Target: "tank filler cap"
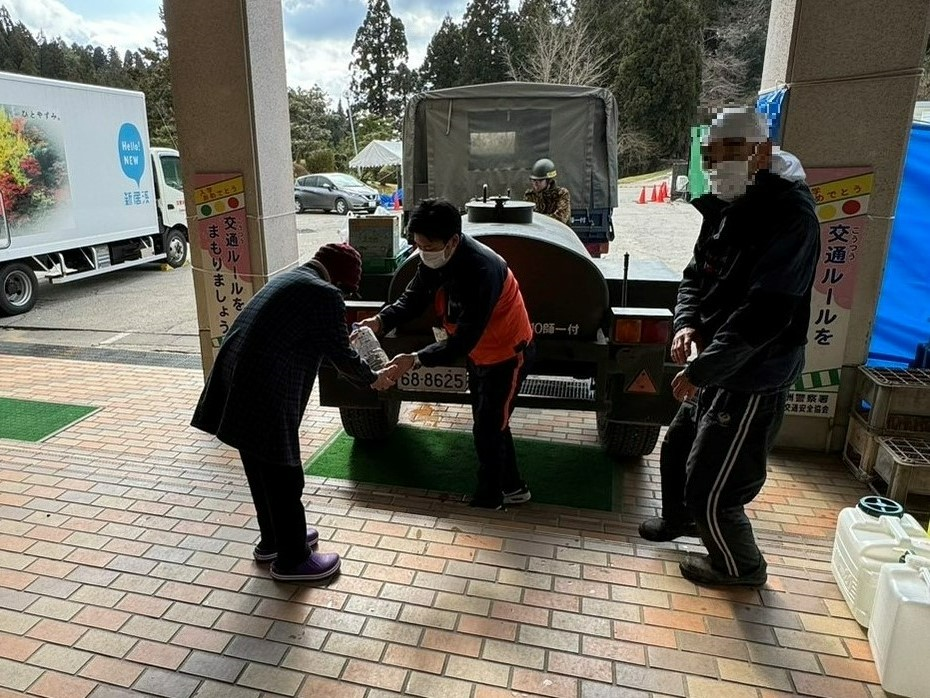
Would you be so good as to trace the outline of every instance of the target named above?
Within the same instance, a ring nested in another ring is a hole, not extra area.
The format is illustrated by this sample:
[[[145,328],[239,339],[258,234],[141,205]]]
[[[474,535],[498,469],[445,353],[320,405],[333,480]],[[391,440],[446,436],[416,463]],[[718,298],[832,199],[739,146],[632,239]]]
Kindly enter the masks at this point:
[[[533,219],[534,202],[514,201],[504,195],[495,197],[488,197],[484,200],[477,200],[466,203],[467,217],[468,222],[473,223],[531,224]]]
[[[876,518],[882,516],[902,517],[904,514],[904,509],[902,505],[891,499],[876,495],[869,495],[861,498],[858,504],[858,508],[867,514]]]

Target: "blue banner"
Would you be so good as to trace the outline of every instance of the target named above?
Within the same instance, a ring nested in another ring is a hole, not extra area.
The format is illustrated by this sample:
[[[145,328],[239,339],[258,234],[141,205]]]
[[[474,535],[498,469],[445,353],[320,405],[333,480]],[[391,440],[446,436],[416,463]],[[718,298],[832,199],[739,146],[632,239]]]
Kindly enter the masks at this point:
[[[930,208],[930,125],[915,123],[912,127],[884,272],[884,276],[872,333],[868,365],[907,367],[914,360],[918,345],[930,341],[930,247],[928,241],[927,212]]]
[[[775,145],[781,145],[782,135],[782,115],[785,108],[785,103],[788,91],[787,86],[761,94],[757,99],[756,110],[766,116],[769,122],[769,129],[770,137]]]

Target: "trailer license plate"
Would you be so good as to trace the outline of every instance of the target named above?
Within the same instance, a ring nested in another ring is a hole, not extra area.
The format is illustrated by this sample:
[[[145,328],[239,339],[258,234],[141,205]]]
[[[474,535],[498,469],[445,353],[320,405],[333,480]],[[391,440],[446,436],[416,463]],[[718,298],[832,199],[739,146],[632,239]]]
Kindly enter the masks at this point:
[[[421,367],[417,369],[409,371],[400,378],[397,387],[402,390],[436,392],[449,392],[456,393],[465,392],[467,388],[467,373],[464,368],[456,367]]]

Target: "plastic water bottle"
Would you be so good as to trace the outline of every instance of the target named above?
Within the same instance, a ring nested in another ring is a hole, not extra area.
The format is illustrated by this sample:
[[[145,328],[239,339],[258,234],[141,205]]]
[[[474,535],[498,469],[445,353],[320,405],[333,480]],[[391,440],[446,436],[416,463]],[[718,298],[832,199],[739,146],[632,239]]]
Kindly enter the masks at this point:
[[[350,337],[350,342],[352,346],[366,362],[372,370],[377,371],[385,367],[389,361],[389,358],[381,346],[374,332],[370,327],[353,324],[353,331]]]

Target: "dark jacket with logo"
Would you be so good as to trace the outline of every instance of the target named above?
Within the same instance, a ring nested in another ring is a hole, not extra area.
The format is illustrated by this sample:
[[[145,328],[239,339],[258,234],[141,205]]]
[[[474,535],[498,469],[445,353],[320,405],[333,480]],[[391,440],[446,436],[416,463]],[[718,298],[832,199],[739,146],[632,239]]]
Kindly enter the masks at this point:
[[[370,385],[377,377],[349,344],[344,302],[340,291],[310,266],[301,266],[275,276],[245,305],[224,339],[193,416],[192,426],[217,436],[222,442],[239,449],[260,453],[266,460],[297,467],[301,465],[299,429],[321,361],[327,359],[345,376],[360,384]]]
[[[687,266],[679,290],[674,323],[675,331],[688,327],[698,330],[706,346],[686,369],[686,376],[697,386],[713,385],[740,392],[759,392],[784,388],[794,383],[802,369],[810,314],[811,291],[820,249],[820,234],[813,196],[802,179],[787,179],[768,171],[760,171],[745,195],[729,203],[709,194],[692,202],[704,218],[691,263]],[[795,159],[801,178],[804,173]]]
[[[448,340],[431,344],[417,353],[423,366],[448,365],[466,356],[476,365],[489,365],[511,359],[532,340],[533,332],[518,284],[504,259],[491,249],[463,233],[457,248],[445,265],[435,270],[419,262],[416,273],[399,299],[379,312],[384,333],[418,317],[434,304],[440,305],[438,315],[449,334]]]

